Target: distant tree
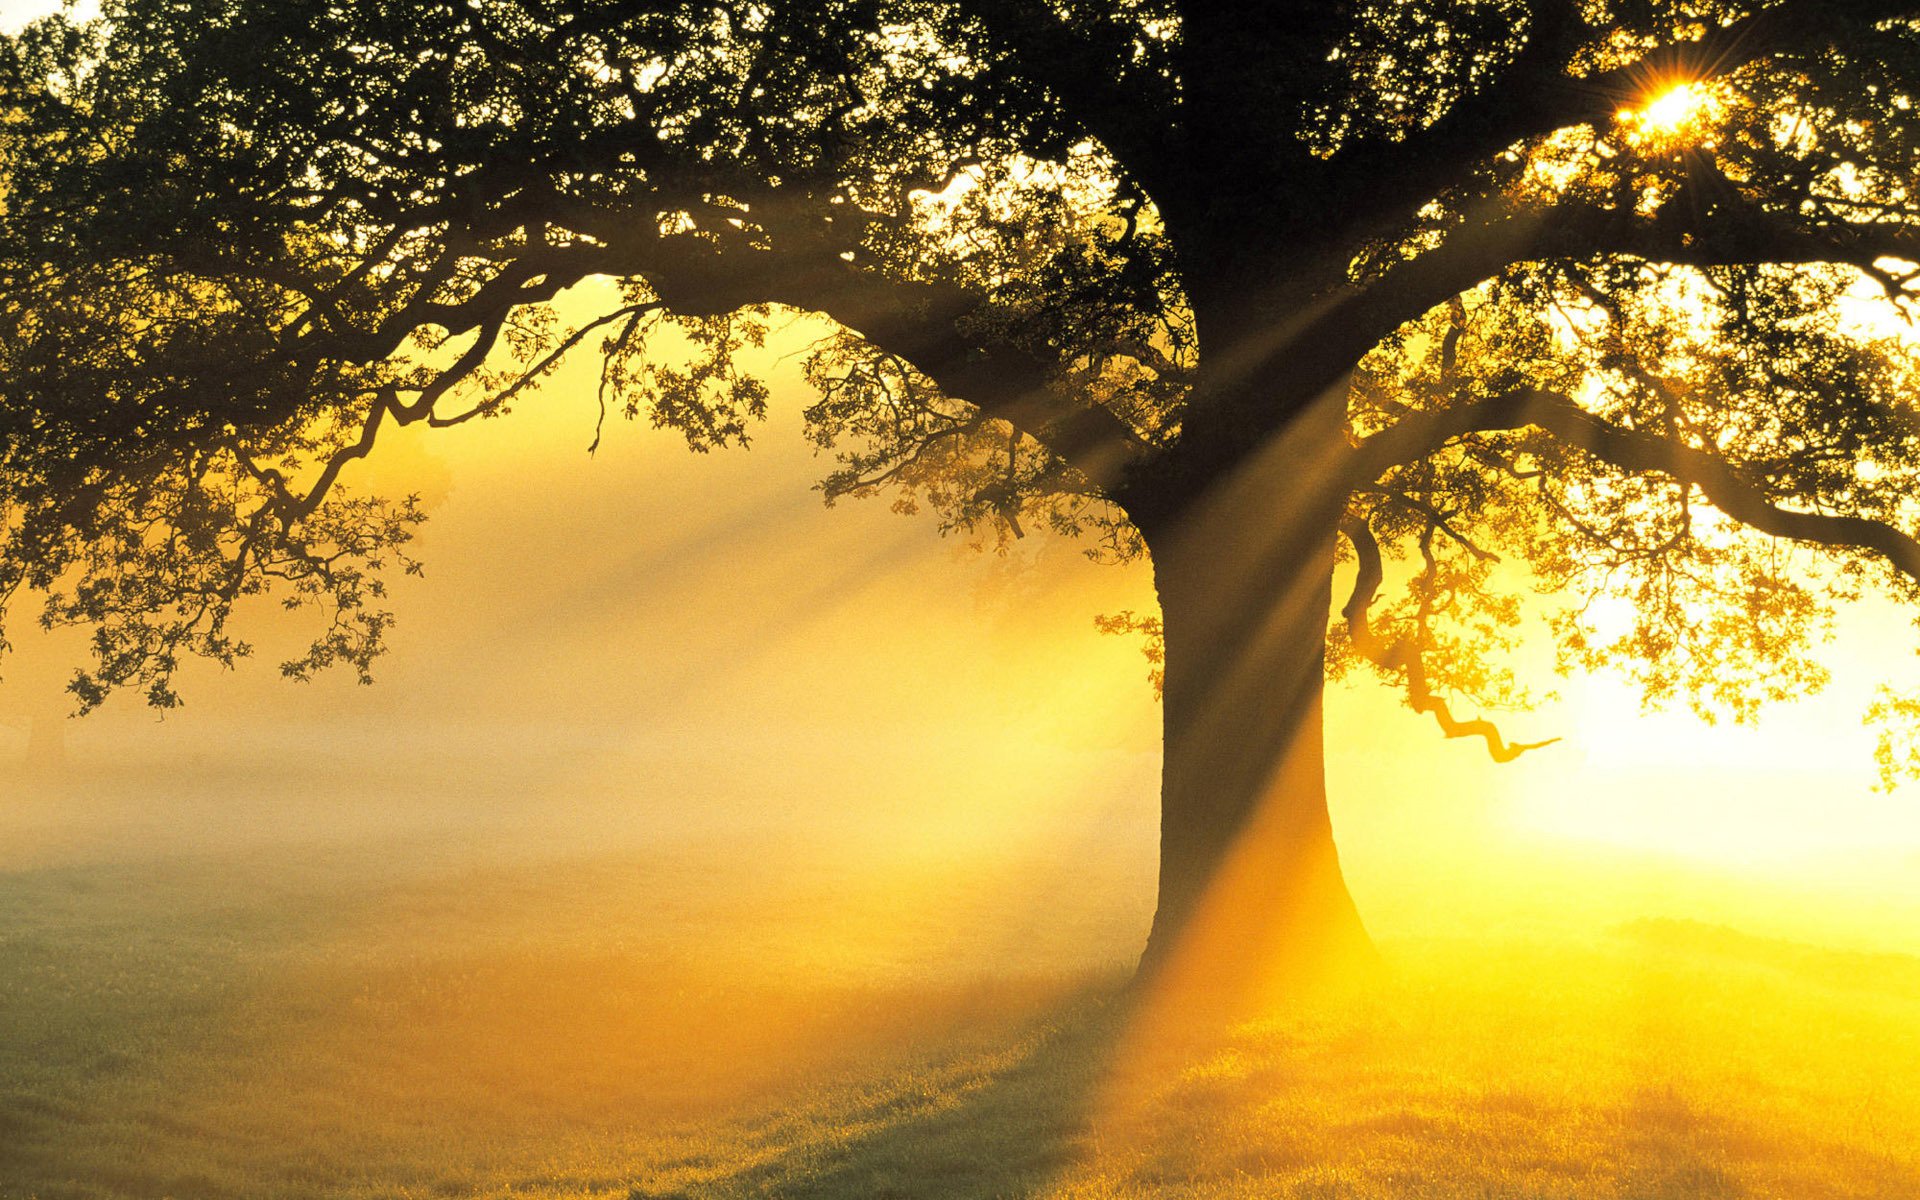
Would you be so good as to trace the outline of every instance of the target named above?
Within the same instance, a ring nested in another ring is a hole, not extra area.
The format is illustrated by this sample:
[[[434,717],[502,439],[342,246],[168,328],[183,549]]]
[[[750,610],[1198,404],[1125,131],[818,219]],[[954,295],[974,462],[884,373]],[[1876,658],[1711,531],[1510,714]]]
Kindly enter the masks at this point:
[[[167,706],[181,656],[244,654],[228,622],[237,598],[270,589],[323,612],[323,633],[288,675],[374,658],[416,508],[335,486],[387,424],[445,425],[503,413],[571,350],[598,354],[603,408],[681,431],[696,451],[745,443],[771,396],[743,364],[775,305],[825,315],[835,327],[809,354],[808,435],[838,452],[829,498],[894,489],[968,531],[1075,533],[1106,558],[1151,554],[1161,613],[1111,619],[1163,639],[1165,763],[1159,902],[1146,962],[1197,943],[1220,965],[1365,944],[1334,853],[1322,774],[1321,694],[1328,671],[1372,670],[1440,725],[1505,759],[1525,750],[1477,715],[1521,698],[1497,651],[1518,634],[1527,582],[1629,601],[1631,620],[1602,637],[1572,607],[1554,624],[1563,665],[1622,664],[1652,694],[1740,715],[1821,682],[1807,650],[1838,600],[1870,588],[1917,596],[1915,361],[1861,313],[1913,313],[1919,275],[1920,5],[1884,0],[1312,0],[1261,5],[1105,0],[107,0],[103,23],[45,19],[5,45],[0,217],[0,589],[45,592],[47,621],[93,628],[97,660],[74,684],[85,706],[126,685]],[[551,302],[568,286],[610,278],[619,298],[593,320],[563,328]],[[1252,844],[1259,866],[1222,914],[1198,915]]]

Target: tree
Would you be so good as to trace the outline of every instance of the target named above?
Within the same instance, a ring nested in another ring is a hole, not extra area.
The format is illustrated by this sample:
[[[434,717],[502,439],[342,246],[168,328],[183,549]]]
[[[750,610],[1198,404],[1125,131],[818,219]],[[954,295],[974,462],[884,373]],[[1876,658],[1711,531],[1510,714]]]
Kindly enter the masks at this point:
[[[47,592],[45,621],[93,627],[97,660],[73,684],[83,706],[127,685],[165,706],[183,653],[236,658],[235,601],[267,589],[322,613],[322,634],[287,674],[372,662],[387,619],[379,600],[419,515],[411,503],[348,493],[337,477],[390,423],[438,426],[503,414],[568,352],[599,353],[601,406],[682,431],[695,451],[746,443],[770,396],[741,363],[777,306],[825,315],[837,329],[810,351],[809,436],[838,452],[829,499],[893,489],[957,527],[1008,537],[1038,526],[1084,537],[1099,556],[1151,555],[1161,615],[1110,619],[1162,640],[1165,738],[1160,894],[1146,963],[1192,952],[1215,968],[1288,949],[1300,963],[1365,944],[1332,843],[1321,763],[1320,695],[1328,671],[1373,670],[1440,725],[1506,759],[1527,749],[1478,716],[1521,695],[1495,651],[1522,628],[1516,586],[1626,597],[1633,617],[1603,637],[1571,610],[1554,623],[1565,664],[1620,663],[1657,698],[1679,695],[1737,715],[1820,682],[1808,649],[1836,601],[1871,587],[1917,595],[1915,363],[1864,311],[1913,314],[1920,277],[1914,165],[1920,158],[1920,5],[1889,0],[1312,0],[1268,7],[1156,0],[109,0],[102,24],[49,18],[7,44],[0,303],[5,593]],[[551,301],[593,278],[615,280],[618,298],[593,320],[562,328]]]

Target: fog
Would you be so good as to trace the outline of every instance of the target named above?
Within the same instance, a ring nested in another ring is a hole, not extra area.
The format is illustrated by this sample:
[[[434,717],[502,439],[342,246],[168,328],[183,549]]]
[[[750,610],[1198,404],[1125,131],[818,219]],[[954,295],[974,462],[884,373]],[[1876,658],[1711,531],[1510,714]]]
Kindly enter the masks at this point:
[[[996,554],[875,501],[824,506],[814,484],[829,468],[800,437],[799,326],[765,357],[776,413],[746,451],[691,455],[679,435],[617,421],[591,457],[597,407],[580,365],[505,418],[429,433],[391,430],[348,484],[424,499],[423,577],[396,581],[391,646],[369,688],[339,674],[291,684],[276,669],[312,632],[311,617],[260,600],[237,623],[258,651],[232,671],[194,662],[179,681],[187,707],[161,716],[127,695],[72,721],[63,684],[86,650],[79,634],[18,632],[0,701],[0,1165],[45,1195],[497,1195],[882,1194],[876,1179],[923,1180],[931,1156],[980,1165],[1055,1154],[1091,1173],[1134,1162],[1151,1178],[1258,1145],[1400,1177],[1479,1170],[1450,1136],[1402,1137],[1423,1103],[1494,1136],[1529,1105],[1573,1178],[1604,1160],[1693,1196],[1701,1144],[1855,1173],[1856,1108],[1897,1148],[1920,1117],[1893,1103],[1910,1071],[1914,962],[1920,947],[1920,825],[1911,791],[1877,794],[1861,711],[1880,678],[1908,667],[1906,617],[1882,606],[1844,614],[1830,696],[1772,711],[1758,729],[1709,729],[1683,715],[1643,716],[1628,689],[1601,676],[1554,681],[1537,646],[1519,664],[1559,694],[1500,721],[1515,738],[1563,740],[1501,766],[1359,679],[1328,691],[1328,773],[1336,837],[1357,904],[1394,971],[1377,995],[1321,1025],[1312,1013],[1195,1056],[1181,1041],[1188,1010],[1156,996],[1125,1017],[1110,999],[1141,949],[1154,903],[1160,717],[1139,640],[1096,632],[1096,615],[1155,607],[1148,565],[1096,566],[1072,540],[1035,534]],[[1832,1125],[1803,1128],[1750,1096],[1756,1076]],[[1746,1107],[1767,1135],[1708,1128],[1695,1115]],[[1556,1104],[1576,1092],[1597,1117],[1571,1142]]]
[[[591,379],[579,363],[507,417],[442,431],[391,430],[350,485],[421,496],[432,516],[415,547],[426,576],[396,583],[397,625],[371,688],[339,675],[293,685],[277,672],[314,619],[261,600],[239,622],[258,652],[231,673],[199,662],[182,672],[187,707],[161,716],[125,695],[83,720],[65,721],[64,680],[85,649],[77,634],[20,635],[0,695],[0,758],[22,765],[0,795],[0,870],[336,849],[442,869],[614,855],[706,854],[700,895],[822,877],[873,902],[876,927],[970,899],[972,927],[926,946],[841,929],[833,953],[920,970],[1089,969],[1114,968],[1135,954],[1151,909],[1160,719],[1138,641],[1095,631],[1096,614],[1154,607],[1147,565],[1096,566],[1071,539],[1036,534],[997,554],[873,501],[825,506],[812,486],[828,467],[798,436],[797,325],[767,355],[776,413],[749,450],[691,455],[678,435],[616,420],[595,456]],[[1476,742],[1448,742],[1373,683],[1335,687],[1329,699],[1330,774],[1336,824],[1356,895],[1375,932],[1388,937],[1592,931],[1643,915],[1685,916],[1862,945],[1912,949],[1920,830],[1910,795],[1871,792],[1870,740],[1856,717],[1901,625],[1875,610],[1844,628],[1833,697],[1773,714],[1761,730],[1710,730],[1681,715],[1642,722],[1619,685],[1577,678],[1538,711],[1501,717],[1517,736],[1566,739],[1506,767],[1488,762]]]
[[[1369,1003],[1180,1058],[1154,1020],[1123,1021],[1108,1001],[1142,945],[1154,900],[1159,716],[1138,642],[1095,632],[1095,614],[1153,606],[1145,566],[1096,567],[1071,542],[1032,536],[1004,557],[975,551],[877,503],[820,504],[789,364],[776,363],[776,416],[749,452],[691,456],[676,436],[621,424],[589,460],[594,406],[577,376],[505,420],[384,443],[360,482],[422,492],[434,514],[418,547],[428,572],[397,586],[398,627],[371,688],[335,676],[296,686],[276,672],[303,627],[267,603],[246,615],[260,652],[231,674],[199,663],[181,680],[188,707],[159,718],[128,696],[44,736],[79,644],[27,637],[5,685],[0,802],[0,1170],[45,1195],[754,1195],[923,1194],[940,1162],[1011,1171],[1051,1154],[1070,1172],[1240,1170],[1249,1145],[1346,1170],[1437,1177],[1536,1154],[1491,1140],[1530,1104],[1570,1179],[1601,1163],[1699,1195],[1689,1163],[1757,1144],[1809,1171],[1859,1172],[1857,1109],[1891,1148],[1920,1126],[1897,1098],[1910,1075],[1912,958],[1812,957],[1805,944],[1920,951],[1912,801],[1872,794],[1856,681],[1755,731],[1705,732],[1682,717],[1641,724],[1613,684],[1575,679],[1541,711],[1502,717],[1519,736],[1567,740],[1500,767],[1363,682],[1330,691],[1328,763],[1336,833],[1357,903],[1397,974]],[[1884,661],[1889,626],[1868,624],[1835,648],[1846,663]],[[1812,1133],[1754,1100],[1754,1078],[1821,1116]],[[1483,1133],[1403,1137],[1421,1105]],[[1766,1136],[1701,1124],[1695,1114],[1751,1110]],[[1555,1106],[1574,1094],[1599,1118],[1570,1124]]]

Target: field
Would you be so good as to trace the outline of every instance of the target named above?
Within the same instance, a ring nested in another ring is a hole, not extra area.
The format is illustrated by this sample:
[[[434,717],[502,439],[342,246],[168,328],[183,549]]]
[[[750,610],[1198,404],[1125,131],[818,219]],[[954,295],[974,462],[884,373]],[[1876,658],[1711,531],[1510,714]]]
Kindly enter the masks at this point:
[[[1144,914],[1138,901],[1035,899],[1010,883],[1037,864],[893,859],[880,873],[854,840],[797,846],[781,831],[620,841],[490,835],[485,847],[428,824],[353,837],[175,846],[156,817],[150,837],[120,853],[19,855],[0,876],[0,1196],[8,1200],[415,1197],[1230,1197],[1707,1199],[1920,1196],[1920,960],[1755,937],[1716,925],[1652,919],[1549,938],[1384,937],[1387,977],[1361,993],[1180,1040],[1144,1039],[1134,1004],[1115,989]]]

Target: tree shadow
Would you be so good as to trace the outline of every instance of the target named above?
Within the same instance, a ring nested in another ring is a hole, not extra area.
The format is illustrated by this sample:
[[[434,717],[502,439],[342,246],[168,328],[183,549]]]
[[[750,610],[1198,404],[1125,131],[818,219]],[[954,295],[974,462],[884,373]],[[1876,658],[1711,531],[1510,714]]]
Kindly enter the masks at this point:
[[[1696,1200],[1733,1200],[1749,1194],[1732,1168],[1743,1159],[1764,1158],[1767,1148],[1754,1135],[1735,1124],[1717,1119],[1672,1089],[1648,1088],[1637,1093],[1623,1115],[1623,1145],[1627,1161],[1621,1175],[1630,1192],[1639,1196]]]
[[[741,1168],[681,1183],[703,1164],[678,1163],[630,1193],[634,1200],[704,1200],[711,1197],[764,1196],[795,1200],[835,1200],[855,1196],[884,1200],[1034,1196],[1046,1191],[1071,1169],[1099,1154],[1095,1118],[1116,1049],[1128,1025],[1132,994],[1111,984],[1085,989],[991,1043],[976,1045],[831,1096],[812,1106],[771,1114],[746,1132],[749,1140],[767,1151],[743,1148]]]

